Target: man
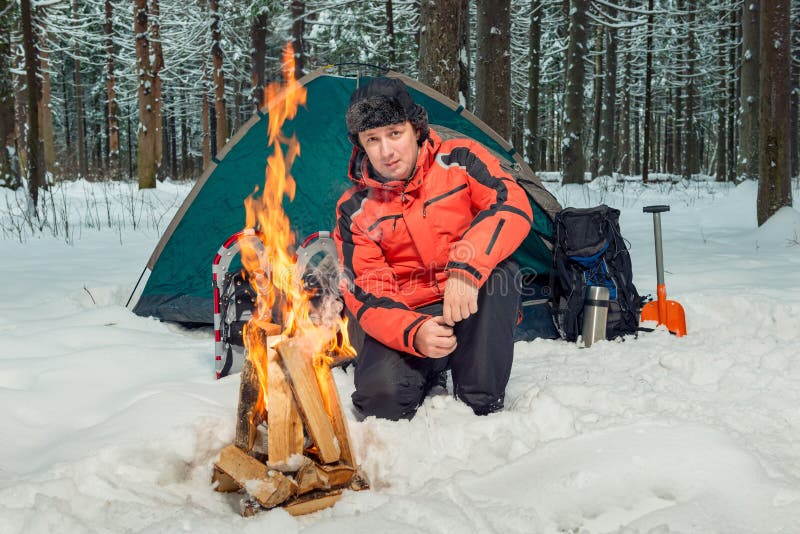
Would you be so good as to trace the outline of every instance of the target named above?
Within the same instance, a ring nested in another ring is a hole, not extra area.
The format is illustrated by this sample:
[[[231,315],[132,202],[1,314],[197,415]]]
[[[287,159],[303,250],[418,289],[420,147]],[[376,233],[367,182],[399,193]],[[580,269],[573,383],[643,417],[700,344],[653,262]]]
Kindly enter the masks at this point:
[[[338,201],[335,240],[349,286],[343,289],[346,305],[367,334],[356,364],[353,402],[360,415],[391,419],[410,418],[446,369],[451,369],[455,396],[470,406],[476,414],[483,415],[502,409],[513,356],[513,334],[519,307],[518,268],[508,257],[529,233],[533,215],[525,192],[482,145],[466,138],[443,141],[428,125],[427,112],[413,101],[405,85],[397,79],[375,78],[352,93],[346,119],[353,150],[348,173],[354,184]]]

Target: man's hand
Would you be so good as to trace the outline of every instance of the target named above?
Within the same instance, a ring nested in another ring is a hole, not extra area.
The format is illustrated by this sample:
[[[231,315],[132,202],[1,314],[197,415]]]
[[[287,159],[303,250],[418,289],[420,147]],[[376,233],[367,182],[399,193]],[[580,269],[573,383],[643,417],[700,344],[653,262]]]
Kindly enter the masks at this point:
[[[457,342],[452,327],[446,325],[441,316],[436,316],[424,322],[417,331],[414,341],[414,348],[423,355],[430,358],[441,358],[447,356],[456,348]]]
[[[456,323],[467,318],[478,311],[477,299],[478,295],[478,287],[466,276],[456,271],[450,272],[445,287],[443,302],[443,319],[446,324],[452,326]]]

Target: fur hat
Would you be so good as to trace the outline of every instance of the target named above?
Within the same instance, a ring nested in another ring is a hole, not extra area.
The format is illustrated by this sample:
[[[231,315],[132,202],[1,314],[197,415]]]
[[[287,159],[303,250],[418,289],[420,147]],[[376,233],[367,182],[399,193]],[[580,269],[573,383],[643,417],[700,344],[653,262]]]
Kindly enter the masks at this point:
[[[415,103],[403,82],[397,79],[384,77],[376,77],[358,88],[352,93],[346,116],[346,122],[350,141],[356,146],[361,147],[358,138],[358,133],[366,130],[410,121],[412,125],[420,134],[419,145],[428,137],[429,130],[427,113],[423,107]]]

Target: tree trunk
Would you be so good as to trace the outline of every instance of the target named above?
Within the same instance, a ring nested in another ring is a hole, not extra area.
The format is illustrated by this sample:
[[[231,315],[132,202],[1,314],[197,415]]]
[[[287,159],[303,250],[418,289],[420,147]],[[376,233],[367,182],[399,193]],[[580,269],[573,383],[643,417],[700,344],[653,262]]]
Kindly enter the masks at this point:
[[[170,134],[168,126],[168,117],[172,115],[169,111],[169,99],[167,96],[163,96],[163,105],[162,109],[168,110],[162,114],[159,126],[161,134],[160,138],[162,149],[162,158],[159,169],[159,180],[162,181],[170,176],[169,173],[171,166],[171,162],[173,155],[170,149]]]
[[[650,146],[652,123],[652,87],[653,65],[653,55],[652,48],[653,42],[654,20],[653,10],[654,6],[653,0],[648,0],[647,36],[646,37],[646,60],[645,83],[644,135],[643,159],[642,164],[642,182],[647,184],[650,164]]]
[[[268,16],[265,12],[260,12],[254,18],[251,30],[251,60],[252,64],[251,77],[251,97],[254,110],[258,111],[264,104],[265,72],[266,41]]]
[[[736,180],[736,159],[737,145],[735,137],[736,128],[737,86],[738,60],[737,53],[740,49],[740,45],[735,45],[732,43],[738,43],[737,30],[740,26],[738,19],[741,12],[737,9],[733,8],[735,13],[732,16],[732,21],[729,27],[729,42],[728,63],[730,71],[727,90],[728,96],[727,124],[726,128],[727,136],[727,181],[731,182]]]
[[[242,84],[240,79],[236,79],[234,82],[234,91],[233,130],[231,131],[236,132],[241,127],[242,121]]]
[[[133,179],[133,161],[134,153],[135,149],[132,142],[132,136],[131,125],[132,121],[130,115],[128,115],[126,120],[127,132],[127,149],[128,158],[127,156],[128,164],[128,179],[132,181]]]
[[[226,142],[228,135],[228,130],[226,110],[225,89],[225,75],[223,67],[223,57],[221,29],[221,16],[219,10],[219,0],[210,0],[211,20],[212,49],[213,65],[213,76],[215,96],[216,138],[216,154],[220,153]]]
[[[477,10],[477,25],[476,84],[475,107],[476,114],[503,138],[508,140],[511,132],[511,108],[510,27],[510,0],[476,0]]]
[[[542,0],[532,0],[529,36],[529,83],[528,94],[527,125],[528,135],[526,149],[528,161],[533,171],[539,168],[539,126],[538,121],[539,107],[540,77],[541,71],[540,66],[542,21]]]
[[[20,179],[16,169],[13,155],[15,151],[15,134],[14,129],[15,119],[14,96],[14,78],[10,75],[14,61],[10,31],[2,31],[0,35],[0,70],[3,74],[0,78],[0,187],[18,188],[20,184]],[[14,19],[14,13],[11,7],[12,0],[0,0],[0,27],[7,28],[18,27],[19,21]]]
[[[205,81],[206,77],[205,72],[205,64],[204,66],[204,71],[203,82],[201,86],[201,116],[203,132],[202,135],[202,156],[203,172],[211,162],[211,118],[210,107],[207,89]]]
[[[15,47],[15,55],[14,60],[15,68],[12,73],[14,92],[15,111],[14,134],[17,162],[19,167],[18,172],[21,180],[28,176],[27,165],[27,122],[28,118],[27,103],[27,85],[25,81],[25,70],[26,70],[24,46],[21,44]]]
[[[305,0],[291,0],[292,28],[292,37],[295,60],[295,69],[298,74],[298,78],[305,73],[305,53],[304,48],[305,20]]]
[[[41,45],[43,45],[39,51],[41,86],[39,108],[40,138],[42,143],[44,163],[43,172],[48,173],[54,177],[56,163],[53,128],[53,122],[51,104],[51,80],[49,70],[49,60],[48,56],[45,35],[39,35]],[[41,15],[37,19],[43,20],[41,8],[38,12]]]
[[[216,111],[214,106],[210,106],[209,111],[209,125],[211,144],[211,157],[212,161],[217,158],[217,154],[218,150],[216,140]]]
[[[620,150],[618,154],[619,160],[618,166],[621,174],[625,176],[631,175],[631,95],[630,86],[632,83],[631,60],[629,49],[626,45],[624,57],[624,72],[622,86],[623,95],[622,98],[622,106],[620,130]],[[626,28],[625,33],[626,41],[630,39],[631,31]],[[632,7],[632,0],[627,0],[626,7],[630,10]],[[630,22],[631,16],[630,12],[626,12],[626,22]]]
[[[760,61],[759,154],[759,181],[757,205],[757,217],[759,227],[783,206],[792,206],[790,143],[791,40],[790,27],[790,0],[762,0],[760,18]]]
[[[459,40],[453,38],[453,29],[461,27],[463,14],[460,10],[462,4],[461,0],[422,0],[421,9],[422,18],[420,22],[421,26],[418,67],[420,80],[453,100],[458,101],[459,80],[458,76],[459,50]]]
[[[651,153],[652,169],[658,173],[662,172],[661,159],[661,153],[662,125],[661,116],[656,115],[654,119],[655,123],[654,128],[655,135],[653,137],[653,147]]]
[[[93,138],[94,148],[92,152],[93,158],[93,166],[97,175],[102,176],[99,171],[102,170],[103,164],[102,136],[101,132],[102,128],[102,121],[97,120],[92,121]],[[95,93],[92,100],[93,108],[96,109],[101,110],[106,107],[101,104],[99,93]]]
[[[88,161],[86,143],[86,139],[82,79],[80,55],[80,41],[76,38],[74,48],[74,59],[73,74],[75,98],[75,105],[78,152],[78,171],[79,177],[88,178]],[[79,0],[73,0],[73,16],[76,27],[79,26]]]
[[[182,113],[180,121],[181,143],[181,155],[180,178],[183,179],[188,179],[191,173],[191,157],[189,153],[189,130],[186,112]],[[188,99],[185,91],[182,91],[184,103],[187,103]]]
[[[726,144],[727,138],[726,125],[726,113],[728,108],[726,99],[728,82],[726,73],[728,68],[727,61],[726,44],[727,32],[719,32],[718,51],[719,80],[718,84],[717,105],[717,133],[716,156],[716,181],[726,181],[727,173],[726,165],[727,163]],[[732,46],[732,43],[728,43],[727,46]]]
[[[739,138],[739,157],[737,163],[738,173],[740,180],[751,179],[756,179],[759,168],[759,108],[760,36],[760,2],[753,0],[748,0],[742,3],[742,51],[740,102],[739,109],[740,113],[739,120],[740,129]]]
[[[560,163],[556,163],[556,155],[560,153],[560,147],[557,142],[558,138],[557,127],[560,118],[556,114],[555,95],[551,93],[549,101],[550,103],[549,107],[548,134],[547,138],[551,141],[547,145],[548,152],[547,161],[547,171],[554,171],[560,168]]]
[[[605,33],[605,72],[603,82],[603,104],[601,118],[601,127],[599,168],[598,173],[602,176],[611,176],[614,170],[616,157],[615,146],[616,132],[615,128],[617,71],[617,31],[612,27],[608,27]],[[606,11],[611,19],[617,19],[617,10],[610,6]]]
[[[175,114],[174,112],[168,114],[168,128],[170,144],[169,147],[169,151],[171,155],[170,160],[171,166],[170,171],[173,179],[177,179],[179,175],[178,172],[177,136]],[[177,107],[173,105],[173,109]]]
[[[389,54],[390,68],[396,68],[397,58],[396,43],[396,39],[394,25],[393,4],[392,0],[386,0],[385,8],[386,10],[386,19],[387,35],[389,46]]]
[[[583,184],[586,165],[583,148],[584,112],[584,99],[583,90],[585,75],[584,62],[587,48],[588,0],[570,0],[569,37],[567,54],[565,108],[565,116],[563,128],[564,139],[562,144],[563,170],[563,183]]]
[[[593,179],[598,176],[599,164],[600,134],[600,128],[602,105],[603,69],[603,57],[602,52],[604,29],[602,25],[595,26],[594,50],[593,89],[592,138],[592,147],[590,161],[590,173]]]
[[[674,174],[683,176],[685,159],[684,154],[684,116],[685,112],[684,105],[684,92],[681,86],[677,86],[673,105],[674,113],[674,132],[673,150]]]
[[[71,171],[73,166],[71,132],[70,114],[69,95],[67,87],[67,81],[68,77],[67,73],[66,60],[61,63],[61,75],[62,87],[63,105],[64,139],[66,150],[66,154],[64,159],[68,162],[68,165],[62,165],[62,169],[66,167]]]
[[[700,148],[701,138],[699,130],[699,122],[697,118],[697,112],[698,94],[696,77],[697,77],[698,48],[695,29],[695,15],[696,7],[695,0],[686,0],[688,37],[687,50],[688,48],[686,71],[687,80],[686,93],[686,116],[685,145],[686,161],[684,178],[689,178],[700,171],[700,162],[701,152]]]
[[[154,159],[156,178],[161,181],[164,179],[165,166],[162,165],[164,144],[163,137],[163,115],[162,81],[160,73],[164,66],[163,52],[160,33],[160,11],[159,0],[151,0],[150,33],[151,52],[153,59],[152,69],[153,121],[156,129],[153,141],[154,145]]]
[[[103,142],[101,150],[102,150],[101,158],[102,162],[102,171],[105,179],[113,179],[113,176],[109,174],[109,151],[110,153],[109,144],[110,137],[109,126],[109,114],[107,94],[101,104],[103,120],[102,123],[102,131],[101,138]]]
[[[137,153],[138,153],[137,164],[140,189],[156,187],[155,145],[158,134],[155,122],[154,111],[153,79],[150,60],[150,49],[148,31],[148,13],[147,0],[135,0],[134,11],[134,34],[136,43],[138,84],[138,105],[139,117]]]
[[[674,160],[673,156],[674,148],[674,114],[672,111],[673,100],[672,95],[672,89],[668,87],[665,105],[666,110],[665,131],[664,156],[664,172],[670,175],[674,173]]]
[[[105,33],[106,77],[107,114],[108,144],[109,174],[112,179],[119,179],[119,110],[116,95],[116,81],[114,67],[113,24],[113,5],[112,0],[105,0],[105,20],[104,29]]]
[[[800,10],[792,17],[792,79],[791,102],[791,176],[795,177],[800,175],[800,75]]]
[[[640,125],[642,118],[641,114],[635,104],[634,107],[637,111],[634,117],[633,124],[634,122],[634,153],[632,162],[633,164],[633,174],[636,175],[642,174],[644,179],[644,174],[642,173],[641,162],[641,140],[640,133],[641,127]]]
[[[458,52],[459,66],[459,97],[458,102],[467,109],[472,109],[473,104],[470,84],[471,76],[471,65],[472,51],[469,44],[470,40],[470,21],[469,4],[468,0],[461,0],[460,10],[462,14],[461,21],[458,31],[459,53]]]
[[[39,113],[38,108],[40,87],[38,73],[38,57],[36,47],[36,37],[34,29],[34,23],[30,0],[20,0],[23,32],[23,46],[24,50],[27,92],[27,166],[28,188],[31,200],[35,209],[38,205],[39,189],[45,186],[42,149],[40,141],[39,128]]]

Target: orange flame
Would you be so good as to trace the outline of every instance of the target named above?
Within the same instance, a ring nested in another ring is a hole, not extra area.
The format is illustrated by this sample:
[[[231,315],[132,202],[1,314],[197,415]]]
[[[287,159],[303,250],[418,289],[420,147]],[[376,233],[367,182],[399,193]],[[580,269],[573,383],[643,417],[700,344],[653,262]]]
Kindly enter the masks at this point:
[[[311,295],[303,288],[302,275],[295,267],[294,255],[295,237],[282,205],[284,197],[294,200],[296,184],[290,172],[295,159],[300,155],[300,145],[295,135],[288,137],[282,132],[283,123],[296,117],[299,106],[306,104],[307,89],[295,79],[294,51],[290,43],[283,49],[282,64],[283,83],[272,83],[266,88],[264,106],[268,108],[268,141],[271,153],[267,160],[266,176],[262,194],[257,197],[258,187],[245,201],[246,214],[245,235],[240,240],[242,263],[257,294],[254,315],[248,325],[248,330],[259,323],[270,322],[282,325],[284,335],[302,338],[307,345],[306,352],[314,355],[315,362],[330,364],[330,353],[352,356],[354,352],[347,337],[347,323],[345,318],[333,325],[317,324],[312,319]],[[261,385],[260,407],[266,409],[267,377],[267,348],[251,346],[259,337],[245,334],[248,356],[256,367]]]

